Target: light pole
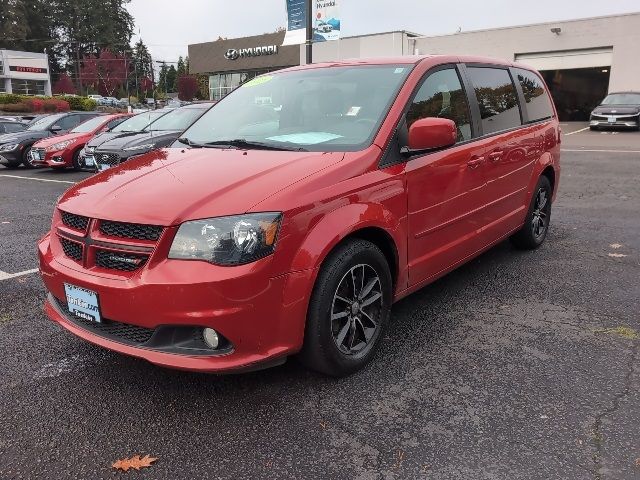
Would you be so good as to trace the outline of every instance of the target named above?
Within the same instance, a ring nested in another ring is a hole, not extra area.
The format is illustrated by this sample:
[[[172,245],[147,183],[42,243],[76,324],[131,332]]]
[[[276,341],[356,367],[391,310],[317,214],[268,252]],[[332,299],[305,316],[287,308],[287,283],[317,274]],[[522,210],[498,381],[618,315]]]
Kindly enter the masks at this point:
[[[306,63],[309,64],[313,63],[313,23],[312,25],[313,17],[312,7],[313,5],[313,0],[306,0],[307,5],[306,6],[307,11],[306,12],[307,16],[306,29]]]

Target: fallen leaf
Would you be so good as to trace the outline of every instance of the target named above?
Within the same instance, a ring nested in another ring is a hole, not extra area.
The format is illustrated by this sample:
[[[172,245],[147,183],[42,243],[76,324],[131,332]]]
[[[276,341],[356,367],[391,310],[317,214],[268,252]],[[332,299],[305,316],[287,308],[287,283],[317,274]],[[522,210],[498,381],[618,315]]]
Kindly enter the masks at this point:
[[[130,469],[140,470],[142,468],[150,467],[152,463],[158,459],[147,455],[141,457],[138,455],[132,457],[118,460],[112,464],[112,468],[126,472]]]
[[[640,338],[640,334],[636,330],[632,328],[623,326],[612,328],[602,328],[593,330],[594,333],[598,334],[602,334],[617,335],[621,337],[634,340]]]
[[[640,458],[637,458],[635,462],[635,466],[638,467],[640,467]]]
[[[616,243],[612,244],[609,246],[614,249],[618,249],[622,247],[623,245]]]
[[[622,258],[627,257],[627,255],[614,253],[609,253],[608,255],[609,257],[618,258]]]

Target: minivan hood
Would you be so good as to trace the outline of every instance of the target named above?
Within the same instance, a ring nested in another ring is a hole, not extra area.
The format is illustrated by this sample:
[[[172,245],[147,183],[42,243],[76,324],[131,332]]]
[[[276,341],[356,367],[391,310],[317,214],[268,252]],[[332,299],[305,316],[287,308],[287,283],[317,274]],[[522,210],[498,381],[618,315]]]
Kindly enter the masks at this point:
[[[160,143],[160,147],[166,146],[168,142],[175,140],[180,135],[181,131],[153,131],[149,132],[141,132],[131,135],[116,137],[101,144],[97,150],[110,152],[119,151],[126,148],[153,143]]]
[[[291,185],[343,159],[344,152],[305,152],[217,149],[174,149],[156,150],[89,178],[69,189],[60,199],[58,207],[68,212],[100,219],[167,226],[179,224],[187,220],[244,213],[263,200]]]

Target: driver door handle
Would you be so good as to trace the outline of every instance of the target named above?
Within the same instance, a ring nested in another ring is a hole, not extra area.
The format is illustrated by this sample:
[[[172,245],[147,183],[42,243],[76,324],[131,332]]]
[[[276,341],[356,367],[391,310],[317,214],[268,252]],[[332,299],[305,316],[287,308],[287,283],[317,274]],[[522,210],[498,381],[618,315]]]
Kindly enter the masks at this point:
[[[479,167],[485,160],[485,156],[476,156],[478,157],[474,157],[470,160],[469,160],[467,164],[469,169],[475,169]]]
[[[501,150],[497,150],[489,154],[489,159],[494,162],[500,160],[504,152]]]

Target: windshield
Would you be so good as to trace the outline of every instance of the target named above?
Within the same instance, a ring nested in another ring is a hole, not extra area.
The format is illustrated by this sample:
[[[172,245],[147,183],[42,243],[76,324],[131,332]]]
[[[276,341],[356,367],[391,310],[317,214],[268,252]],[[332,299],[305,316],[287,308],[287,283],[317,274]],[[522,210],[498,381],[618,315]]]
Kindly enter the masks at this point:
[[[618,94],[613,94],[609,95],[603,100],[602,105],[640,105],[640,93],[620,93]]]
[[[202,109],[198,108],[180,108],[171,111],[149,126],[148,131],[170,131],[174,130],[178,131],[182,131],[189,127],[199,116],[201,116],[205,108]]]
[[[102,116],[98,116],[90,119],[82,123],[73,129],[72,128],[71,133],[86,133],[91,132],[98,128],[109,120]]]
[[[249,81],[220,101],[182,135],[195,145],[234,139],[240,139],[265,145],[289,147],[295,146],[312,151],[349,151],[358,150],[370,145],[406,77],[413,67],[408,65],[376,65],[321,68],[279,73],[261,76]]]
[[[63,117],[63,114],[59,114],[57,115],[50,115],[37,120],[28,127],[28,130],[33,131],[37,131],[46,130],[61,118]]]
[[[164,112],[153,111],[149,112],[145,112],[134,116],[121,123],[111,130],[113,132],[141,132],[153,122],[166,113]]]

